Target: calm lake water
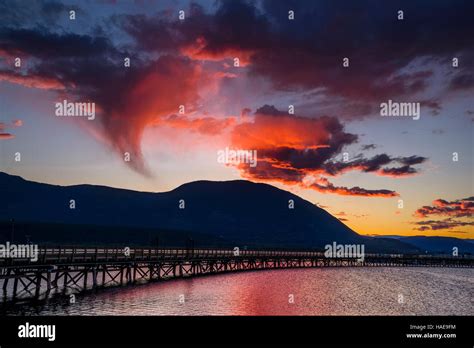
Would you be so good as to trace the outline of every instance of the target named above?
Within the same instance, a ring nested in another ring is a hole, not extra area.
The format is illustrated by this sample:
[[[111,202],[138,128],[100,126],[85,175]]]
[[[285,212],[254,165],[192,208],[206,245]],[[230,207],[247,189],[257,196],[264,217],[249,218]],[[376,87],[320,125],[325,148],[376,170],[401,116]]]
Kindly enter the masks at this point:
[[[76,297],[76,304],[70,304],[55,300],[39,307],[23,307],[7,314],[76,315],[473,315],[474,269],[424,268],[324,268],[322,269],[297,269],[262,271],[224,274],[196,278],[166,281],[131,287],[109,289],[101,292]]]

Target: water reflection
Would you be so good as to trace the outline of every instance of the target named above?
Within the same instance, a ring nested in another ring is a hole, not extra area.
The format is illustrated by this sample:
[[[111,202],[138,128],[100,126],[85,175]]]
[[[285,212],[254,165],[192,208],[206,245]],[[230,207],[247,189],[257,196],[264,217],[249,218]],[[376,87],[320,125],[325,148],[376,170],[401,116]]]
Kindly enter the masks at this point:
[[[160,282],[133,287],[112,289],[97,293],[78,297],[75,304],[70,304],[66,301],[51,301],[42,307],[24,306],[19,309],[9,310],[8,314],[75,315],[470,315],[474,314],[472,295],[474,291],[474,269],[414,268],[324,268],[322,269],[295,269],[233,273],[195,278]],[[403,301],[399,301],[401,293]]]

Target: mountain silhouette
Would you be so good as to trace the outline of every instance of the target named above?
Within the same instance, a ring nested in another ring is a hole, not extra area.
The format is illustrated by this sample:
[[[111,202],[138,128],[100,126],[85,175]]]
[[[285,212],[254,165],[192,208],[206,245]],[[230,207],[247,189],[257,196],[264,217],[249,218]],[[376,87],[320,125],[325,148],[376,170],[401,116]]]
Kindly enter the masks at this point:
[[[455,247],[459,254],[474,254],[474,241],[467,239],[461,239],[453,237],[431,236],[387,236],[383,238],[394,238],[401,241],[408,243],[418,248],[423,252],[428,253],[435,253],[452,254]]]
[[[43,242],[99,240],[103,243],[121,242],[124,238],[123,232],[141,242],[137,235],[155,235],[161,238],[163,234],[193,238],[198,245],[226,244],[240,246],[278,248],[301,248],[308,249],[321,248],[330,243],[352,244],[357,243],[366,244],[366,251],[401,252],[416,252],[417,248],[395,239],[373,238],[359,235],[323,209],[293,194],[270,185],[241,180],[217,182],[209,181],[198,181],[185,184],[169,192],[153,193],[91,185],[59,186],[28,181],[20,177],[0,172],[0,213],[4,234],[8,234],[8,221],[14,218],[15,224],[29,226],[24,233],[34,234],[36,239]],[[55,235],[46,232],[47,228],[56,230]],[[98,238],[93,238],[91,228],[95,235],[105,233]],[[75,207],[70,209],[72,199]],[[36,230],[45,231],[40,234]]]

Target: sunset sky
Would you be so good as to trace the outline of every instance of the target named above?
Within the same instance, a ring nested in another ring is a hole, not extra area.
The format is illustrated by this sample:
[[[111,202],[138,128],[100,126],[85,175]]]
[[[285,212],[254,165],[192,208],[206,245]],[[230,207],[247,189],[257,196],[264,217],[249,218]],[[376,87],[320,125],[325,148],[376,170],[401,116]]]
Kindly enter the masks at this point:
[[[64,1],[0,1],[0,170],[30,180],[62,185],[89,183],[151,192],[167,191],[189,181],[244,179],[276,185],[321,206],[360,234],[435,235],[474,239],[473,123],[474,115],[474,1],[275,1]],[[258,166],[223,164],[217,162],[217,152],[226,148],[257,151]],[[95,103],[96,118],[55,116],[55,104],[62,101]],[[421,104],[420,120],[409,117],[381,117],[380,104],[390,101]],[[130,153],[130,162],[124,160],[124,153]],[[15,161],[16,152],[21,153],[21,161]],[[294,106],[294,114],[288,113],[290,104]],[[350,65],[342,65],[347,57]]]

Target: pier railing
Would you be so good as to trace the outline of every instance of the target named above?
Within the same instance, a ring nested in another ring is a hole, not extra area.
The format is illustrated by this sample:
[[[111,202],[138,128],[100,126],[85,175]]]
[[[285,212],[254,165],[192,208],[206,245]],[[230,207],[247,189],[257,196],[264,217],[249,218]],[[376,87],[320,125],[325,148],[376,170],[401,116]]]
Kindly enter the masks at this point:
[[[0,285],[3,290],[4,301],[16,300],[20,298],[40,299],[55,293],[67,294],[99,289],[107,286],[133,284],[150,281],[206,275],[219,273],[269,269],[332,267],[445,267],[468,268],[474,267],[474,257],[469,255],[456,256],[448,255],[381,254],[369,253],[361,256],[326,257],[323,251],[276,250],[214,249],[192,248],[103,248],[63,247],[41,247],[33,259],[30,254],[26,257],[0,258]]]
[[[132,248],[128,247],[114,248],[62,246],[63,247],[39,247],[36,261],[29,257],[0,258],[0,266],[28,264],[54,264],[67,262],[71,263],[119,261],[156,260],[201,259],[218,258],[274,257],[315,258],[324,257],[324,251],[273,250],[257,250],[235,249],[211,248],[196,248],[192,249],[180,248]],[[405,259],[434,260],[474,260],[474,255],[465,255],[455,256],[443,254],[399,254],[365,253],[363,258],[378,258],[398,260]]]

